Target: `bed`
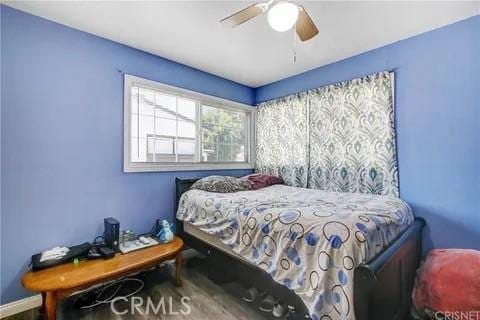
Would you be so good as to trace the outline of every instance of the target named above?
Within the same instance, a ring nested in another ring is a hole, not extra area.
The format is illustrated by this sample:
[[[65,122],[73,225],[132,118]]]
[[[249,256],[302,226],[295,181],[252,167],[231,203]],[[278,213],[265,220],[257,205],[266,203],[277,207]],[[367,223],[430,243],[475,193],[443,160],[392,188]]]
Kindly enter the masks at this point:
[[[280,299],[293,306],[301,313],[308,313],[314,319],[353,319],[368,320],[403,319],[408,312],[413,281],[420,258],[421,249],[420,234],[425,221],[414,218],[409,206],[400,199],[372,195],[336,193],[277,185],[254,191],[247,191],[224,194],[188,189],[196,179],[182,179],[176,178],[177,231],[188,245],[219,261],[225,270],[236,275],[248,285],[254,285],[260,289],[275,293]]]

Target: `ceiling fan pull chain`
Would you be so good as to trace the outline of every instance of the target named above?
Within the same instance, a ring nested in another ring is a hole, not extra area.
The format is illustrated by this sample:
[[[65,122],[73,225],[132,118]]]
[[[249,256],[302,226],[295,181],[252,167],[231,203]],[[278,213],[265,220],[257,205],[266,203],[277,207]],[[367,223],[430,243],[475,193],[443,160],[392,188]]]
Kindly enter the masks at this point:
[[[297,44],[296,31],[295,33],[296,28],[296,24],[293,29],[292,27],[293,33],[293,63],[295,64],[297,59],[296,44]]]

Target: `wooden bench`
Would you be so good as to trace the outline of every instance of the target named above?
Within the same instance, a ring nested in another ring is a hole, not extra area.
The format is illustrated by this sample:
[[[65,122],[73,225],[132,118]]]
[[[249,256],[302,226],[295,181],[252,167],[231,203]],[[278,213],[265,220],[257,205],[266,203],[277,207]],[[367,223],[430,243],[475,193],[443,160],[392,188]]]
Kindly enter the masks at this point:
[[[97,284],[113,280],[154,266],[164,261],[171,259],[175,259],[176,263],[175,276],[176,285],[181,286],[182,284],[180,275],[182,260],[181,250],[183,246],[183,241],[179,237],[175,237],[174,241],[167,244],[161,244],[125,254],[117,253],[114,258],[106,260],[101,259],[93,260],[82,260],[78,264],[68,263],[39,271],[29,271],[22,278],[22,285],[28,290],[42,293],[43,303],[43,307],[47,320],[54,320],[56,317],[56,312],[57,300],[70,296],[77,291],[85,289]]]

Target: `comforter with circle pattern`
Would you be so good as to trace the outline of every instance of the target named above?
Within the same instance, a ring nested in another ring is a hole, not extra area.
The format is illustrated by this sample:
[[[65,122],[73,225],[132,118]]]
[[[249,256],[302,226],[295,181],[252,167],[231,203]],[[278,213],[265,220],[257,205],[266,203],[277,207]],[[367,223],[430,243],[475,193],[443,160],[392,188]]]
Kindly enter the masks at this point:
[[[357,193],[339,193],[277,185],[258,190],[224,194],[193,190],[188,191],[182,195],[178,208],[177,217],[218,238],[234,252],[269,273],[275,281],[293,290],[302,299],[309,310],[312,319],[332,320],[355,319],[353,308],[353,272],[355,267],[372,259],[386,247],[415,220],[410,206],[399,198]]]

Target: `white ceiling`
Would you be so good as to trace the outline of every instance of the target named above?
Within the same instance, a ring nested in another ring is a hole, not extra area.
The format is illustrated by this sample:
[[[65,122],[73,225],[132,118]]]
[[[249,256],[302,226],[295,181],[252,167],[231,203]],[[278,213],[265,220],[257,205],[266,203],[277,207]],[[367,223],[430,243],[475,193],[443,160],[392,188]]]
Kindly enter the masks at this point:
[[[310,41],[297,44],[297,62],[293,64],[293,31],[282,33],[275,32],[269,27],[264,15],[233,29],[223,26],[218,21],[253,2],[231,1],[74,1],[32,1],[4,2],[9,6],[112,40],[227,78],[249,86],[256,87],[376,48],[480,13],[480,1],[431,1],[423,2],[401,1],[296,1],[305,7],[319,28],[320,34]]]

